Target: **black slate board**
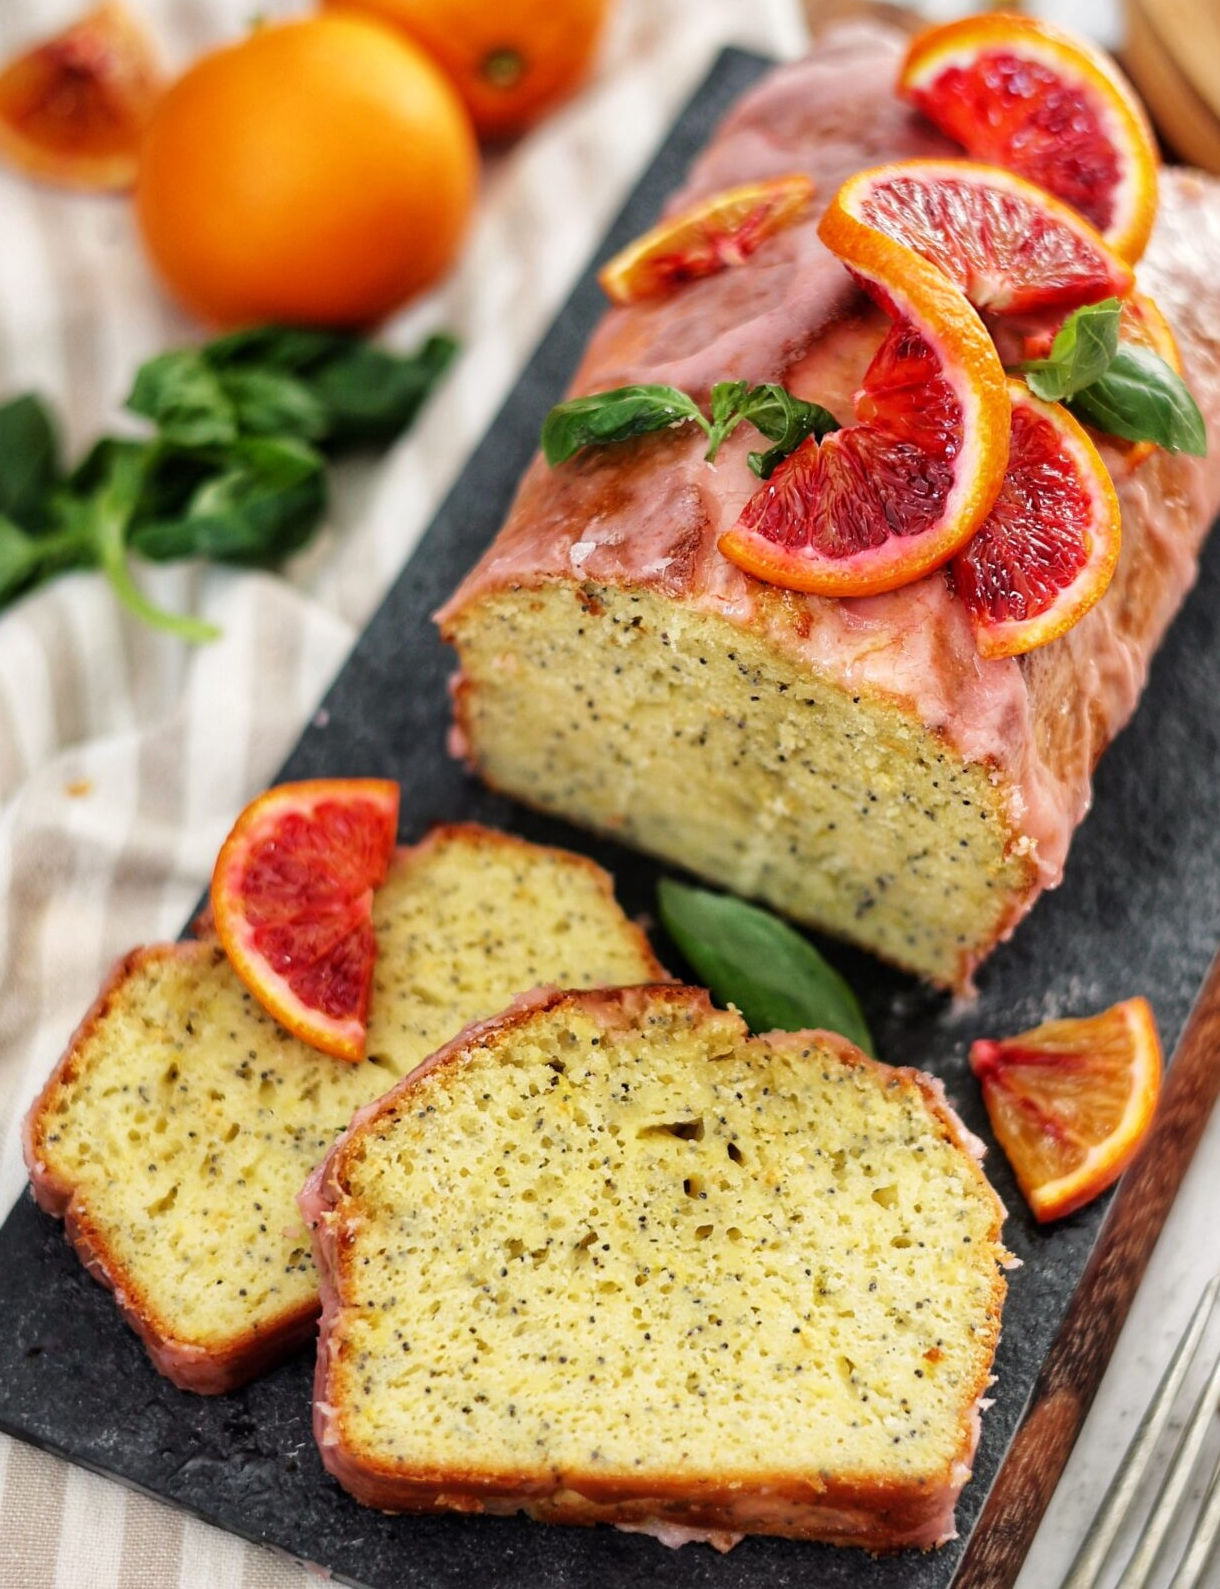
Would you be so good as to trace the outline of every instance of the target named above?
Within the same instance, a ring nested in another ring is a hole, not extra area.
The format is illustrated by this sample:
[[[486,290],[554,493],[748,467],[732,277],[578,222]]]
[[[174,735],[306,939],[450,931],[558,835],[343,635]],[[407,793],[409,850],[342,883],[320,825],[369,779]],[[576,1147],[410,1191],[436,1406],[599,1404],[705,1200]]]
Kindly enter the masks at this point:
[[[23,1196],[0,1233],[0,1429],[154,1494],[252,1540],[271,1545],[368,1589],[430,1589],[479,1583],[490,1589],[755,1589],[951,1589],[968,1538],[1101,1229],[1106,1200],[1046,1232],[1033,1225],[997,1150],[988,1169],[1011,1212],[1005,1239],[1025,1264],[1012,1275],[999,1356],[997,1402],[986,1417],[974,1478],[958,1507],[959,1540],[936,1553],[872,1560],[859,1553],[756,1537],[722,1558],[703,1546],[670,1552],[648,1539],[611,1530],[537,1526],[522,1519],[392,1518],[358,1507],[323,1472],[309,1431],[310,1351],[240,1392],[210,1400],[179,1392],[157,1375],[105,1292],[86,1277],[55,1223]],[[1152,997],[1168,1053],[1176,1042],[1220,940],[1220,832],[1213,791],[1218,745],[1220,536],[1205,557],[1199,585],[1157,658],[1137,719],[1100,765],[1094,810],[1074,844],[1066,880],[983,970],[979,1002],[956,1011],[945,999],[839,944],[823,946],[859,991],[883,1056],[936,1071],[971,1128],[989,1134],[964,1055],[973,1036],[1018,1030],[1048,1015],[1095,1010],[1139,990]],[[603,304],[590,267],[282,771],[285,777],[373,774],[402,780],[402,837],[417,838],[434,820],[476,819],[588,852],[613,871],[628,909],[650,911],[659,868],[644,858],[522,809],[475,784],[445,752],[446,680],[453,664],[428,618],[495,533],[547,410],[564,388]],[[618,217],[595,265],[646,227],[729,105],[767,66],[760,58],[730,49],[720,57]],[[661,957],[680,962],[661,940]]]

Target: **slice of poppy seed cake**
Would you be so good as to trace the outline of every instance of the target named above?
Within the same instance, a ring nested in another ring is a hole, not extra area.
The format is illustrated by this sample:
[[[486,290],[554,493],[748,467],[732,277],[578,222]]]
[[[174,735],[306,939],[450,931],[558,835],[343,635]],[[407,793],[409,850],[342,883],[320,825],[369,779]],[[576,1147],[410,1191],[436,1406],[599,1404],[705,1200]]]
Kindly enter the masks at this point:
[[[295,1199],[305,1178],[353,1116],[472,1019],[488,1015],[539,983],[585,987],[663,977],[642,933],[618,908],[607,874],[583,858],[473,826],[436,829],[421,845],[398,853],[373,905],[378,947],[366,1061],[353,1065],[312,1050],[279,1026],[244,988],[215,942],[179,943],[137,950],[121,964],[26,1119],[26,1156],[36,1197],[43,1208],[62,1217],[83,1261],[108,1286],[160,1370],[184,1389],[220,1393],[250,1378],[312,1335],[318,1306],[317,1280]]]
[[[315,1389],[315,1431],[326,1467],[362,1502],[387,1510],[525,1512],[543,1521],[621,1524],[675,1542],[698,1537],[726,1549],[741,1533],[772,1533],[882,1549],[934,1545],[952,1536],[955,1501],[970,1471],[1004,1295],[1001,1205],[979,1168],[977,1148],[930,1077],[881,1065],[825,1031],[750,1037],[737,1014],[713,1009],[705,992],[673,986],[535,995],[459,1037],[357,1118],[301,1193],[322,1279],[323,1319]]]

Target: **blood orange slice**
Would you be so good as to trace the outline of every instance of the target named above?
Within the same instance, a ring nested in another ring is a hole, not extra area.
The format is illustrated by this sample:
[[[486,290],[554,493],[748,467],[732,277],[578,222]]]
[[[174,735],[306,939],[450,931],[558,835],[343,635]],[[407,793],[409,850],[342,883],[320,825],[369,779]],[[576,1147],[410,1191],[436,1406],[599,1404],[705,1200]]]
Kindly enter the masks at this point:
[[[946,562],[976,532],[998,495],[1007,459],[1010,406],[1004,375],[991,339],[972,307],[938,269],[880,232],[846,216],[836,239],[841,258],[895,322],[868,368],[854,402],[859,424],[800,445],[749,500],[736,524],[718,541],[721,552],[744,570],[774,585],[829,596],[867,596],[907,584]]]
[[[1034,184],[998,167],[954,160],[910,160],[866,170],[847,180],[837,192],[822,223],[822,234],[833,248],[843,211],[902,243],[945,272],[977,308],[1004,313],[1024,313],[1053,308],[1065,310],[1113,296],[1123,297],[1133,288],[1133,272],[1077,213]]]
[[[399,786],[385,780],[351,779],[284,784],[266,792],[245,809],[221,850],[212,878],[211,899],[215,930],[237,974],[271,1016],[304,1041],[333,1056],[354,1062],[362,1058],[375,952],[371,913],[373,889],[383,880],[396,838]]]
[[[129,13],[113,0],[108,0],[60,34],[11,61],[0,73],[0,151],[18,169],[47,181],[93,190],[118,190],[134,185],[140,142],[161,84],[150,44]]]
[[[898,89],[972,157],[1007,168],[1042,186],[1083,214],[1122,258],[1134,263],[1144,252],[1156,212],[1158,158],[1155,143],[1138,99],[1113,62],[1090,45],[1043,22],[1002,13],[971,16],[921,33],[913,40],[899,76]]]
[[[624,304],[667,293],[684,282],[710,275],[743,261],[767,239],[801,217],[808,208],[815,186],[809,177],[797,174],[747,184],[717,193],[678,215],[669,217],[630,244],[603,267],[597,276],[605,292],[616,303]]]
[[[1047,643],[1069,629],[1096,603],[1111,581],[1120,549],[1120,509],[1108,472],[1084,429],[1061,405],[1038,400],[1020,381],[1009,380],[1012,414],[1008,469],[996,501],[979,531],[950,564],[955,587],[968,609],[979,653],[988,659],[1018,655]]]
[[[1131,998],[1094,1017],[1052,1021],[1008,1040],[974,1042],[969,1061],[980,1085],[995,1135],[1012,1165],[1023,1195],[1039,1221],[1054,1220],[1081,1208],[1116,1180],[1134,1157],[1151,1124],[1159,1096],[1162,1073],[1161,1047],[1152,1011],[1144,998]]]

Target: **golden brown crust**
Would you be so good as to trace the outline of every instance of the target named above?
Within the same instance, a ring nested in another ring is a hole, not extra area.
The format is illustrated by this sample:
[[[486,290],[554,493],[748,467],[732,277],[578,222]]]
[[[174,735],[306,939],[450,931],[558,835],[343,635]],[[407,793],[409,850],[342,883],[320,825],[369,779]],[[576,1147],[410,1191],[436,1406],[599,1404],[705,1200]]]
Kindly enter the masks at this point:
[[[540,991],[521,997],[508,1011],[467,1029],[363,1111],[309,1180],[299,1201],[312,1233],[325,1304],[315,1379],[315,1432],[325,1465],[359,1501],[382,1510],[432,1513],[447,1511],[502,1514],[523,1510],[538,1520],[583,1525],[605,1522],[649,1529],[659,1525],[733,1541],[743,1533],[759,1532],[859,1546],[875,1552],[938,1543],[977,1444],[979,1404],[988,1386],[1006,1290],[1004,1275],[996,1268],[985,1318],[977,1334],[983,1345],[978,1374],[962,1392],[957,1451],[940,1473],[913,1485],[877,1473],[756,1474],[721,1470],[714,1479],[649,1475],[644,1485],[631,1473],[429,1469],[362,1454],[344,1407],[333,1402],[332,1372],[343,1355],[330,1330],[350,1288],[349,1214],[348,1157],[362,1151],[364,1133],[395,1117],[425,1079],[459,1064],[490,1042],[501,1042],[541,1013],[567,1007],[612,1025],[630,1024],[633,1013],[658,1000],[736,1025],[741,1040],[749,1035],[737,1013],[715,1011],[707,991],[669,982],[620,990]],[[805,1048],[813,1040],[834,1051],[842,1063],[872,1073],[884,1086],[915,1088],[943,1137],[964,1153],[977,1188],[993,1207],[988,1240],[1007,1258],[1000,1243],[1005,1210],[980,1168],[982,1148],[951,1109],[940,1081],[914,1069],[891,1067],[871,1058],[837,1033],[767,1033],[767,1046]]]

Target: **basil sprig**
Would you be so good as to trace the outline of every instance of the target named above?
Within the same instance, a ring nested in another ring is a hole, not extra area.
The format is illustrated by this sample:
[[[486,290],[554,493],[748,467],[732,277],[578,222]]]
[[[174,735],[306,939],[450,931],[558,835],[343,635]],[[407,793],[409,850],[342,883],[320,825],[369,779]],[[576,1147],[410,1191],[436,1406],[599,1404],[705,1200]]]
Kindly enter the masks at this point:
[[[710,391],[710,420],[688,394],[673,386],[640,384],[616,388],[569,400],[552,408],[542,426],[541,443],[544,456],[551,467],[566,461],[585,447],[616,443],[690,422],[696,423],[708,437],[706,460],[712,463],[725,439],[745,420],[774,444],[767,451],[749,453],[749,467],[762,478],[768,478],[776,465],[811,434],[820,438],[839,427],[833,415],[819,405],[806,402],[773,382],[752,386],[746,381],[717,382]]]
[[[64,470],[54,422],[41,400],[26,394],[0,406],[0,606],[71,568],[99,568],[127,608],[150,625],[192,642],[215,637],[214,626],[159,610],[142,594],[129,568],[131,553],[161,561],[193,557],[258,566],[276,563],[308,542],[326,509],[328,456],[346,447],[386,443],[408,426],[454,355],[456,344],[446,336],[432,336],[415,354],[397,355],[349,334],[267,325],[216,339],[202,347],[173,350],[147,361],[137,373],[126,407],[151,424],[146,439],[101,438],[74,470]]]
[[[1049,356],[1015,365],[1035,395],[1049,401],[1062,401],[1079,419],[1106,433],[1133,441],[1149,441],[1169,451],[1201,456],[1208,450],[1203,416],[1180,375],[1152,350],[1119,341],[1121,304],[1113,298],[1077,310],[1068,316],[1053,342]]]
[[[868,1027],[851,988],[802,935],[769,912],[735,898],[663,878],[657,889],[661,923],[690,965],[719,1002],[735,1004],[753,1032],[818,1028],[838,1032],[872,1055],[875,1051]]]

